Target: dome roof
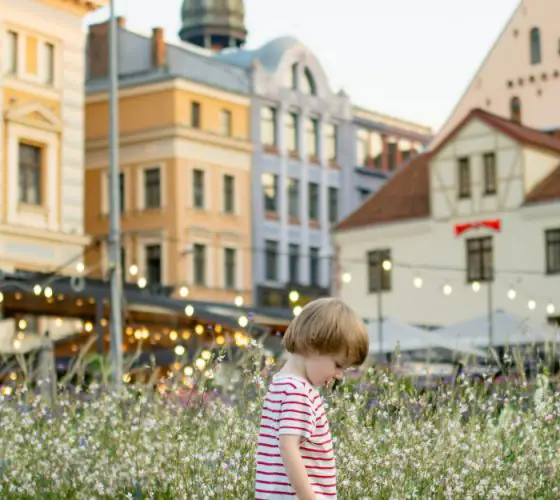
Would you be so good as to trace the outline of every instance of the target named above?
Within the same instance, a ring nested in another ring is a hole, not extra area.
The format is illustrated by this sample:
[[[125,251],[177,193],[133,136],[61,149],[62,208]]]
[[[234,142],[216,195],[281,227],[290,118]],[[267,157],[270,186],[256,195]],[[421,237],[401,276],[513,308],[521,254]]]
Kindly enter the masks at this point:
[[[245,11],[244,0],[183,0],[182,11],[182,25],[180,36],[182,40],[209,48],[240,47],[245,41],[247,33],[245,26]]]

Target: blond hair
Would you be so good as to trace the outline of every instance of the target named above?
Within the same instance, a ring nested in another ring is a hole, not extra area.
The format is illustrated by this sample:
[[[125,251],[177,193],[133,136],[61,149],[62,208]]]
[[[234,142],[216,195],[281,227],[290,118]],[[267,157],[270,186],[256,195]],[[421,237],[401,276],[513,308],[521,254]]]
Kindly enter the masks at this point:
[[[359,366],[366,360],[369,350],[369,337],[364,323],[353,309],[341,300],[337,298],[320,298],[309,303],[303,308],[298,316],[292,320],[285,334],[283,342],[287,352],[303,355],[317,354],[322,355],[334,355],[345,354],[348,366]]]

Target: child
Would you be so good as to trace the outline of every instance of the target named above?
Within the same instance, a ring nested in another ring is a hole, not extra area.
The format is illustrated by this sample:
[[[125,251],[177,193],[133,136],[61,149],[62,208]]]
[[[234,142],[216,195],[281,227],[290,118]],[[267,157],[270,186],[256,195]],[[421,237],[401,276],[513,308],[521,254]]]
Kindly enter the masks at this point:
[[[290,324],[284,338],[284,344],[290,355],[284,366],[273,379],[264,400],[256,460],[256,499],[296,499],[303,500],[336,499],[336,472],[333,445],[323,401],[315,387],[323,386],[341,377],[345,368],[361,365],[367,357],[369,346],[368,335],[364,324],[354,311],[341,300],[334,298],[322,298],[309,303]]]

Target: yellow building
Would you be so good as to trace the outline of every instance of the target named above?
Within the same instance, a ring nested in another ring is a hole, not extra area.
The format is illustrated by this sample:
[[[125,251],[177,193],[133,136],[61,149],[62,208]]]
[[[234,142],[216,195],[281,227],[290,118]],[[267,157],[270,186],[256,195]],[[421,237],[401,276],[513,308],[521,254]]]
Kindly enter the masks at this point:
[[[106,0],[0,0],[0,161],[0,269],[6,271],[23,270],[48,271],[69,269],[75,266],[89,240],[84,234],[83,214],[84,138],[84,96],[85,38],[81,24],[85,14],[103,4]]]
[[[166,43],[162,29],[154,29],[150,37],[127,30],[123,19],[119,19],[120,58],[120,83],[119,102],[122,262],[126,281],[157,290],[162,288],[194,299],[231,302],[240,294],[246,304],[252,302],[251,245],[251,203],[250,174],[252,151],[250,136],[250,105],[248,77],[243,70],[214,60],[206,53],[191,46]],[[88,45],[88,69],[86,111],[86,191],[85,220],[87,233],[104,240],[98,252],[89,253],[90,264],[102,263],[102,272],[107,272],[107,237],[109,228],[108,73],[107,49],[108,24],[90,26]]]

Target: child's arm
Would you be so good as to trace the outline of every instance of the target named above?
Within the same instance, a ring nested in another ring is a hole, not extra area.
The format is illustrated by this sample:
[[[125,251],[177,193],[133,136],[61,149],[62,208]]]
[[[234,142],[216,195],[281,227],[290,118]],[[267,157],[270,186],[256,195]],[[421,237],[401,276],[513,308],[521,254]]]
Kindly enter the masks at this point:
[[[301,437],[297,435],[280,435],[280,450],[284,466],[289,479],[298,499],[299,500],[316,500],[316,497],[310,484],[303,460],[300,453],[299,449]]]

